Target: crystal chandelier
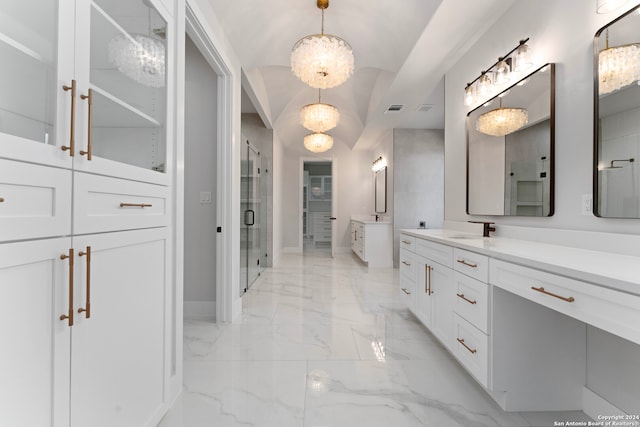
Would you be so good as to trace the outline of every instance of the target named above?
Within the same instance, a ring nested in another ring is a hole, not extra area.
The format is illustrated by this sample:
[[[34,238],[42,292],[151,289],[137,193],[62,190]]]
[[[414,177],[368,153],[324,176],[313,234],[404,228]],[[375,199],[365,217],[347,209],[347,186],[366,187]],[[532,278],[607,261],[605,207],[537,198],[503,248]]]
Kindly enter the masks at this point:
[[[109,62],[113,65],[126,76],[143,85],[157,88],[165,86],[165,46],[160,40],[141,34],[119,34],[110,40],[108,47],[108,54]]]
[[[329,0],[317,0],[317,6],[322,12],[322,22],[321,33],[307,36],[299,40],[293,47],[291,55],[291,71],[302,81],[313,88],[325,89],[337,86],[345,82],[353,74],[354,66],[354,56],[350,45],[344,40],[336,36],[324,34],[324,11],[329,5]]]
[[[321,153],[326,151],[333,147],[333,137],[327,134],[323,133],[314,133],[304,136],[304,145],[306,149],[312,152],[317,153]]]
[[[482,133],[493,136],[504,136],[514,132],[524,126],[528,123],[528,113],[526,109],[518,108],[503,108],[500,101],[500,107],[482,114],[478,118],[476,124],[476,129]]]
[[[300,115],[301,124],[307,129],[317,133],[326,131],[334,128],[338,125],[340,117],[338,109],[333,105],[321,103],[320,90],[318,90],[318,103],[310,104],[301,108]]]
[[[606,38],[606,45],[605,49],[599,52],[598,60],[599,94],[602,95],[613,92],[631,84],[640,78],[640,44],[636,43],[613,47],[609,48],[609,35],[607,29]]]

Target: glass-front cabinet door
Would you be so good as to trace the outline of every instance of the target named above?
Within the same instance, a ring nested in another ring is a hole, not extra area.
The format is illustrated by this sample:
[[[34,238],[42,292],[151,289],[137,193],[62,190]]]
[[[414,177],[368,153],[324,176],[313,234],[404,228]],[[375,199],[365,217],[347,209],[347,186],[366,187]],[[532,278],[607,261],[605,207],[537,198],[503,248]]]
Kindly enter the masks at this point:
[[[51,0],[1,0],[0,5],[0,56],[2,64],[0,68],[0,157],[71,168],[71,157],[60,148],[69,144],[71,116],[71,81],[73,73],[74,2]],[[67,126],[59,126],[63,119]]]
[[[78,27],[87,30],[86,36],[78,36],[76,47],[76,67],[80,81],[80,102],[84,104],[79,115],[81,125],[77,131],[84,135],[75,169],[160,183],[165,183],[164,175],[167,156],[167,60],[169,28],[166,18],[153,6],[154,2],[150,0],[81,0],[85,3],[79,8]]]

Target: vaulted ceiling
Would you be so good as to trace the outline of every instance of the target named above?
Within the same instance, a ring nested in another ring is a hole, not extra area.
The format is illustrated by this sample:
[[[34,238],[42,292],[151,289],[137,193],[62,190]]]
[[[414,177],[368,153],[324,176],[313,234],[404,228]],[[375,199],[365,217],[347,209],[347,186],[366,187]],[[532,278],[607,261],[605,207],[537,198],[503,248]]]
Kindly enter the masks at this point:
[[[372,148],[385,130],[395,128],[444,128],[444,74],[515,0],[345,0],[331,0],[329,8],[325,12],[325,33],[338,36],[349,42],[355,54],[355,73],[344,85],[322,91],[322,101],[337,106],[342,116],[338,127],[328,132],[337,140],[354,149]],[[309,88],[290,72],[290,51],[295,42],[304,36],[320,32],[321,14],[314,0],[211,0],[212,6],[241,63],[247,82],[242,88],[249,94],[242,99],[252,101],[267,126],[272,127],[284,144],[291,147],[301,146],[303,136],[310,133],[299,124],[299,111],[302,106],[317,101],[317,89]],[[404,105],[400,112],[385,112],[391,103]],[[265,96],[257,96],[251,85],[263,86]],[[425,103],[429,111],[416,111]]]

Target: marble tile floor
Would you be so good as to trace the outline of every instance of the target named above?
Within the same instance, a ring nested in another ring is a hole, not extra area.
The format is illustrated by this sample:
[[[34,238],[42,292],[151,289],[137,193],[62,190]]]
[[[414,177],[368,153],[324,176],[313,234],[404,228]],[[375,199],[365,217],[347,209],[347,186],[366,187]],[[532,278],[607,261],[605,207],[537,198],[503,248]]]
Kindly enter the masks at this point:
[[[325,253],[311,256],[284,255],[278,267],[266,270],[243,298],[243,314],[235,324],[217,324],[198,321],[185,321],[184,338],[184,389],[179,399],[160,423],[159,427],[219,427],[246,426],[269,427],[303,427],[516,426],[553,426],[554,421],[586,421],[591,419],[581,412],[529,413],[507,413],[501,410],[476,382],[398,300],[398,269],[368,269],[349,253],[333,259]]]

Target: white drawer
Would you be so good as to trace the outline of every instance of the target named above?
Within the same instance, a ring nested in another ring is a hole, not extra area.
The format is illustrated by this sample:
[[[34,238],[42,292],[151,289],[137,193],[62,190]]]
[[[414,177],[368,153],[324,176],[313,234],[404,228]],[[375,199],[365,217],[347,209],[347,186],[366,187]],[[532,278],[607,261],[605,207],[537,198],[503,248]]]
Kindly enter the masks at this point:
[[[405,234],[401,234],[400,237],[400,248],[404,248],[409,250],[415,252],[415,244],[416,238]]]
[[[400,273],[405,276],[411,279],[416,280],[416,258],[414,253],[401,247],[400,252],[399,261]]]
[[[458,315],[454,313],[453,318],[454,327],[453,348],[453,353],[462,364],[483,386],[488,387],[489,337],[471,324]]]
[[[169,191],[168,187],[90,174],[74,172],[74,234],[78,234],[164,226],[168,225],[168,206],[167,202]]]
[[[456,271],[454,274],[454,286],[456,295],[455,300],[454,311],[469,322],[485,333],[489,335],[489,286],[485,283],[479,281],[464,275]]]
[[[447,267],[452,268],[453,248],[449,246],[418,238],[416,241],[416,248],[415,252],[419,255],[430,259]]]
[[[629,340],[640,345],[640,296],[633,295],[522,266],[491,259],[490,264],[490,282],[494,285],[554,310]]]
[[[400,300],[404,303],[406,307],[413,311],[415,309],[416,293],[416,287],[415,280],[409,278],[405,276],[401,276],[399,281],[400,295]]]
[[[40,166],[27,163],[5,160],[0,160],[0,241],[6,241],[55,236],[63,236],[71,234],[71,203],[72,171],[50,167]]]
[[[455,261],[453,265],[454,269],[480,281],[486,283],[488,280],[488,256],[483,255],[457,248],[454,248],[454,259]]]

